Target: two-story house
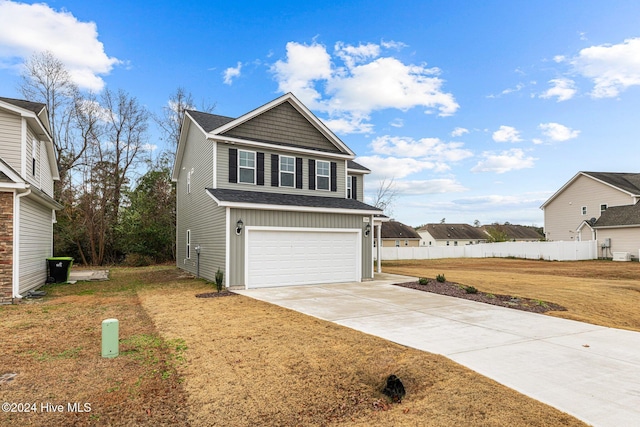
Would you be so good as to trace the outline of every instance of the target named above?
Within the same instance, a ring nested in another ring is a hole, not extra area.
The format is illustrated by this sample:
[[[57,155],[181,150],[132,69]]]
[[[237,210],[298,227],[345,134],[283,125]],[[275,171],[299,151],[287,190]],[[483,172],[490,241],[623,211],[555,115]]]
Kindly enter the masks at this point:
[[[380,210],[363,203],[364,176],[371,171],[353,161],[355,153],[348,147],[290,92],[238,118],[233,118],[193,111],[186,111],[172,176],[177,186],[177,266],[212,281],[218,268],[225,274],[225,285],[249,288],[339,282],[360,281],[373,278],[373,238],[374,216],[382,214]]]
[[[634,208],[640,200],[640,173],[582,172],[578,172],[540,207],[544,210],[544,230],[546,239],[556,241],[597,240],[602,257],[611,257],[613,252],[625,251],[637,256],[640,248],[640,215],[634,214],[638,208]],[[617,208],[610,212],[606,212],[613,207]]]
[[[50,130],[47,110],[44,104],[8,98],[0,98],[0,302],[8,302],[15,298],[21,298],[30,291],[44,284],[47,277],[47,267],[46,258],[52,256],[53,248],[53,224],[55,220],[55,211],[62,208],[53,198],[53,184],[59,177]]]

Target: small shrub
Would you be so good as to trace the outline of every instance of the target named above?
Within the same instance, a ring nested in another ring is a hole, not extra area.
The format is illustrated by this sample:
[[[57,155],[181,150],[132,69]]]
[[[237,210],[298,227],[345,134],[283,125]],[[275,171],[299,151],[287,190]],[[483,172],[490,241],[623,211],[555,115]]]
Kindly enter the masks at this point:
[[[475,287],[471,286],[467,286],[465,289],[466,293],[471,294],[476,294],[478,291]]]
[[[217,271],[215,274],[215,278],[216,288],[219,294],[222,290],[223,288],[223,284],[224,274],[219,267]]]
[[[420,285],[427,285],[428,283],[428,279],[423,277],[420,277],[418,281]]]
[[[436,276],[436,280],[441,283],[443,283],[447,280],[446,279],[444,274],[439,274]]]

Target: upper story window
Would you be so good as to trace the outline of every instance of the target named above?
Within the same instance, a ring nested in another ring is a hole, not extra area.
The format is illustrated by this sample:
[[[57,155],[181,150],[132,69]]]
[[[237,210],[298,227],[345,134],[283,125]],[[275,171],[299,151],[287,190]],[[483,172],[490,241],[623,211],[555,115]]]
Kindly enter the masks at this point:
[[[601,213],[605,211],[606,209],[607,211],[608,205],[606,204],[601,204],[600,207],[600,211]]]
[[[316,188],[320,190],[330,190],[330,162],[326,161],[320,161],[320,160],[316,162]]]
[[[354,198],[352,194],[352,184],[353,178],[352,176],[348,176],[347,179],[347,198],[349,199]]]
[[[586,206],[582,206],[581,209],[581,211],[582,215],[586,215],[587,213],[587,208]]]
[[[38,141],[34,139],[32,142],[32,175],[34,176],[36,175],[37,155]]]
[[[294,157],[280,156],[280,186],[287,187],[295,187],[295,165],[296,161]]]
[[[187,193],[189,194],[191,191],[191,179],[192,171],[189,171],[187,174],[186,187],[187,185]]]
[[[243,183],[255,184],[255,178],[256,174],[255,167],[255,159],[256,153],[249,151],[239,150],[238,155],[238,182]]]

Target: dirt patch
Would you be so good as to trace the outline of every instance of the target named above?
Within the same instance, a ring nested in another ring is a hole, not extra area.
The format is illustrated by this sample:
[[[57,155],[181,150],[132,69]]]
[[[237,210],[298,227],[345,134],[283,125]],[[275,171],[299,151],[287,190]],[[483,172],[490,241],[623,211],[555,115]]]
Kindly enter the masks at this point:
[[[239,295],[235,293],[230,291],[224,290],[225,291],[218,292],[214,292],[200,293],[195,295],[196,298],[217,298],[229,296],[232,296]]]
[[[561,305],[540,300],[501,294],[492,294],[479,291],[473,287],[466,286],[453,282],[446,281],[440,282],[435,279],[427,279],[427,284],[421,284],[418,282],[410,282],[395,284],[398,286],[449,296],[510,308],[531,312],[540,313],[544,313],[550,311],[566,311],[567,309]]]

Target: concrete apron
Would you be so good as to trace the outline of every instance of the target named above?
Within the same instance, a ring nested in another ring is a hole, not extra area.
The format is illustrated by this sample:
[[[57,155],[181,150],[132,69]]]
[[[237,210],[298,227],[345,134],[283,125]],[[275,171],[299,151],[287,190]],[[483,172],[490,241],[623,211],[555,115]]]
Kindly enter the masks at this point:
[[[373,281],[366,282],[267,288],[234,292],[284,307],[417,349],[443,355],[489,378],[595,426],[640,426],[640,333],[604,327],[419,291],[391,285],[417,279],[409,277],[381,274]]]

